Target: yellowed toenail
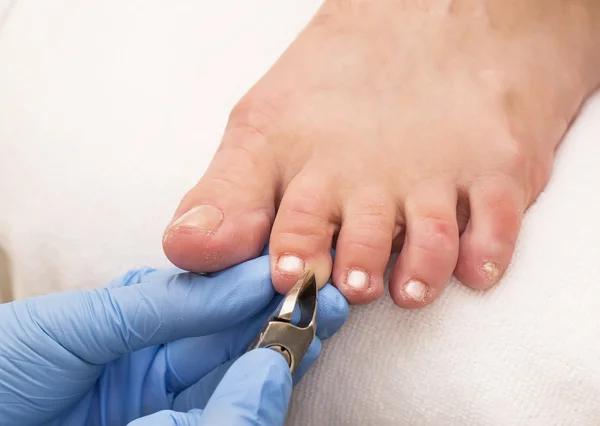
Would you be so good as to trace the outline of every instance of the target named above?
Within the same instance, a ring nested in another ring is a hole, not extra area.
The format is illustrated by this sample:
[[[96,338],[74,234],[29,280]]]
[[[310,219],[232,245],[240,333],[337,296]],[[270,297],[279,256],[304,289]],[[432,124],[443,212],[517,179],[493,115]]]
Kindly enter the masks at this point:
[[[414,301],[419,302],[424,302],[427,292],[427,286],[422,282],[414,279],[407,282],[404,286],[404,292],[408,297]]]
[[[303,260],[295,255],[285,254],[280,257],[277,262],[277,269],[281,272],[287,274],[293,274],[300,275],[304,270],[305,265]]]
[[[170,229],[180,228],[181,227],[192,228],[199,231],[207,233],[213,233],[220,227],[223,221],[223,213],[218,209],[209,205],[200,205],[202,206],[197,206],[191,209],[180,217],[171,225]]]
[[[499,277],[501,272],[499,267],[494,263],[490,261],[485,261],[482,265],[480,269],[481,272],[484,277],[489,281],[496,281]]]
[[[367,289],[369,285],[369,275],[365,272],[361,270],[355,269],[351,269],[346,278],[346,285],[357,291],[362,291]]]

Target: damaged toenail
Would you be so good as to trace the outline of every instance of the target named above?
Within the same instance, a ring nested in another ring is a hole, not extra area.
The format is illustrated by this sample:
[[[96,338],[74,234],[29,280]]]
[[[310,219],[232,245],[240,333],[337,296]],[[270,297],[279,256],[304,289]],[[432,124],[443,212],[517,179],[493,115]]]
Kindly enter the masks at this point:
[[[404,292],[408,297],[414,301],[420,302],[424,301],[427,293],[427,289],[426,285],[422,282],[414,279],[407,282],[404,287]]]
[[[179,228],[180,227],[193,228],[202,232],[209,233],[213,233],[219,228],[223,221],[223,213],[218,209],[209,205],[202,205],[200,206],[196,206],[185,213],[180,217],[171,225],[171,229]]]
[[[346,285],[357,291],[362,291],[367,289],[369,284],[369,275],[365,272],[361,270],[355,269],[351,269],[346,278]]]
[[[489,281],[495,281],[499,278],[500,274],[500,268],[494,263],[490,261],[485,261],[482,265],[480,269],[481,272],[484,277]]]
[[[300,258],[294,255],[285,254],[280,257],[277,262],[277,269],[281,272],[288,274],[301,274],[304,270],[304,261]]]

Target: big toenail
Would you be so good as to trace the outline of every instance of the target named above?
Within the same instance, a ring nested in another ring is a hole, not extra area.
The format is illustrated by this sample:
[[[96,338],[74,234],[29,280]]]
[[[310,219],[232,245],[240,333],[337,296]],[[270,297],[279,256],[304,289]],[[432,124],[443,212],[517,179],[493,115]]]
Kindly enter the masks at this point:
[[[362,291],[368,288],[369,282],[369,277],[367,273],[361,270],[355,269],[351,269],[346,278],[346,285],[357,291]]]
[[[490,261],[485,261],[482,265],[480,269],[481,272],[484,277],[489,281],[496,281],[500,275],[500,268],[494,263]]]
[[[301,274],[304,270],[304,261],[300,258],[294,255],[286,254],[280,257],[277,262],[277,269],[281,272],[288,274]]]
[[[171,225],[171,229],[182,227],[191,228],[207,233],[213,233],[219,228],[223,221],[223,213],[218,209],[209,205],[202,205],[194,207],[180,217]]]
[[[419,302],[423,302],[425,299],[427,293],[427,289],[426,285],[422,282],[414,279],[407,282],[404,286],[404,292],[408,297],[414,301]]]

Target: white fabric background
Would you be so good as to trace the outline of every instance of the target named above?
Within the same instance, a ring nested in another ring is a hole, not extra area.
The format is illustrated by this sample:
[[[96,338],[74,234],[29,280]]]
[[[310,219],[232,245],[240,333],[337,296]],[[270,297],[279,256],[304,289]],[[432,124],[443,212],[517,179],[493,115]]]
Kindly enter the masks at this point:
[[[148,264],[155,266],[167,265],[161,249],[161,233],[183,193],[200,177],[215,151],[230,108],[286,47],[318,7],[319,0],[223,0],[215,1],[105,0],[101,1],[59,0],[18,0],[0,28],[0,249],[8,258],[15,298],[51,291],[100,285],[128,269]],[[498,288],[486,294],[473,293],[453,283],[439,302],[419,312],[405,312],[394,307],[387,296],[373,304],[353,310],[348,326],[327,345],[323,357],[295,392],[289,425],[595,425],[600,421],[600,218],[600,97],[591,101],[565,141],[549,188],[527,215],[513,266]],[[12,1],[0,0],[1,17]]]

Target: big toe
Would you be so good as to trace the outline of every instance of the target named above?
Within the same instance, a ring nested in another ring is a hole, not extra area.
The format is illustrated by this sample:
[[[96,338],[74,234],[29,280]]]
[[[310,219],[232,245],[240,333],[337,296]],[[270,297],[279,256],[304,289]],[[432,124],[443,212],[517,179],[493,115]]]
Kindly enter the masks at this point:
[[[251,140],[246,140],[241,136],[243,142],[233,143],[224,143],[215,156],[208,170],[198,184],[185,195],[164,235],[163,246],[165,253],[171,262],[183,269],[195,272],[212,272],[221,270],[259,255],[267,240],[275,212],[276,171],[268,156],[260,152],[267,148]]]

